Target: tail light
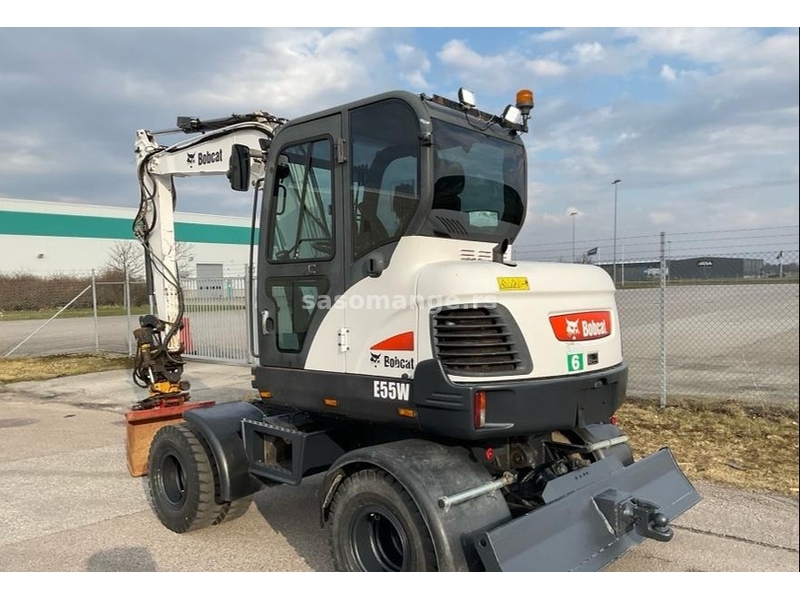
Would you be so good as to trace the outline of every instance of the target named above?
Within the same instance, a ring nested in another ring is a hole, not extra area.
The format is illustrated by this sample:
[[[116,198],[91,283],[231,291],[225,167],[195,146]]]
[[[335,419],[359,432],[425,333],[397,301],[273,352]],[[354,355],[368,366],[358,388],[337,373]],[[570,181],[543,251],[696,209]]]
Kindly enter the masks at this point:
[[[486,391],[477,391],[474,393],[473,406],[473,424],[475,429],[478,429],[484,426],[486,421]]]

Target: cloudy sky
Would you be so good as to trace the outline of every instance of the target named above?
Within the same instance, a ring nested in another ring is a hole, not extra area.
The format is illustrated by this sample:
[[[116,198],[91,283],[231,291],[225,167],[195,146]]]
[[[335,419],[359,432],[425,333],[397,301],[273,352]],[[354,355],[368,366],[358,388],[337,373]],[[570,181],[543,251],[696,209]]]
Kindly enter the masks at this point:
[[[629,253],[635,254],[636,239],[656,240],[657,232],[754,231],[759,236],[790,234],[796,252],[798,215],[798,29],[722,28],[290,28],[0,28],[0,197],[136,207],[138,199],[132,141],[137,128],[160,129],[174,126],[176,115],[214,117],[260,109],[288,118],[393,88],[455,97],[459,85],[473,89],[483,110],[500,113],[521,87],[533,88],[537,102],[525,141],[529,152],[529,215],[517,247],[532,256],[558,260],[569,255],[574,225],[579,252],[596,245],[608,254],[613,233],[614,179],[622,179],[618,187],[618,239],[629,238]],[[180,181],[179,211],[248,216],[250,195],[229,192],[222,181]]]

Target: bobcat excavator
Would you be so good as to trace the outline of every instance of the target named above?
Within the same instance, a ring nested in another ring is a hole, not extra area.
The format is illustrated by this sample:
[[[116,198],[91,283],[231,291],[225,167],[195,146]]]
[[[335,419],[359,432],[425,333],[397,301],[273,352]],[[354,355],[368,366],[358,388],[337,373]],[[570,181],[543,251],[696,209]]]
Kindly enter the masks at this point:
[[[478,110],[473,93],[461,89],[457,100],[399,91],[386,93],[289,120],[258,112],[209,121],[179,117],[177,130],[137,132],[135,146],[142,200],[133,230],[146,248],[155,314],[141,318],[135,335],[139,352],[134,377],[150,394],[127,413],[128,464],[132,475],[147,475],[153,510],[165,527],[180,533],[218,524],[244,514],[254,493],[269,485],[300,483],[307,476],[322,473],[317,517],[329,531],[335,567],[345,571],[544,571],[599,570],[645,539],[668,542],[675,534],[670,522],[701,499],[667,448],[636,461],[614,415],[627,393],[614,283],[602,269],[589,265],[513,261],[510,249],[528,214],[525,135],[534,103],[532,91],[522,90],[500,116]],[[259,397],[250,401],[192,403],[183,373],[183,295],[175,265],[173,177],[226,174],[234,191],[254,190],[251,264],[256,280],[250,325],[253,385]],[[168,147],[158,144],[156,135],[185,132],[192,137]]]

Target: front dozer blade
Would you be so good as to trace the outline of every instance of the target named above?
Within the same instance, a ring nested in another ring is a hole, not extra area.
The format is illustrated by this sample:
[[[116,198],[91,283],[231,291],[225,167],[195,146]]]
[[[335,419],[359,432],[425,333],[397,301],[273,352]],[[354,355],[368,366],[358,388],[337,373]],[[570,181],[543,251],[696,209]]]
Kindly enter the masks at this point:
[[[665,448],[626,467],[614,455],[548,482],[543,495],[544,505],[525,515],[478,536],[474,543],[487,571],[598,571],[648,537],[661,541],[670,541],[673,532],[669,522],[699,502],[700,496],[679,468],[670,450]]]

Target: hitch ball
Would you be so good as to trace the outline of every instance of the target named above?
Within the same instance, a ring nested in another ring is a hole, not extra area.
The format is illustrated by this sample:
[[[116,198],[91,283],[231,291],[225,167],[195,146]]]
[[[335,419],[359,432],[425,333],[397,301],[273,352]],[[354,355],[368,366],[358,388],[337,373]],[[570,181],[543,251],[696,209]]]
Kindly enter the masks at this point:
[[[671,540],[674,535],[674,531],[670,526],[669,519],[665,514],[658,512],[650,512],[649,514],[641,516],[636,522],[636,530],[643,536],[647,538],[662,542],[667,542]]]
[[[662,513],[657,513],[652,516],[652,521],[654,528],[659,529],[666,529],[669,525],[669,520],[667,516]]]

